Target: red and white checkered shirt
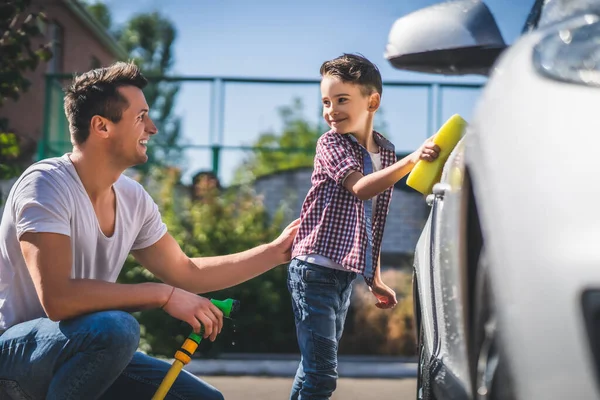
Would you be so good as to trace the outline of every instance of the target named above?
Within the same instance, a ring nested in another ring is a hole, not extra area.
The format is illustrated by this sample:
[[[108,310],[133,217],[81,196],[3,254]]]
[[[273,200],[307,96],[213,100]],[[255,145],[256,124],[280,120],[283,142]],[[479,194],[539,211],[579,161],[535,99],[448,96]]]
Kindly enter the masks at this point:
[[[312,185],[302,205],[300,226],[292,248],[292,257],[315,254],[326,257],[348,270],[363,274],[367,283],[372,284],[372,276],[365,276],[365,270],[368,240],[366,227],[364,203],[343,186],[344,179],[353,171],[364,173],[363,148],[349,133],[344,135],[329,131],[321,136],[317,142],[312,179]],[[376,206],[373,210],[373,246],[372,250],[373,268],[377,267],[385,224],[393,189],[393,185],[378,196]],[[373,133],[381,155],[381,167],[386,168],[397,161],[393,145],[378,132]]]

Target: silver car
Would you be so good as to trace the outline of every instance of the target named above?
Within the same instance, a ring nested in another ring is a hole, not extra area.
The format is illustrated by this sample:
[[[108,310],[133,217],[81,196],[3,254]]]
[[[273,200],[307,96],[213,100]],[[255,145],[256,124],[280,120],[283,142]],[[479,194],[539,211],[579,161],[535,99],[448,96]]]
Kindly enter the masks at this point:
[[[521,35],[512,46],[505,46],[494,18],[485,4],[477,0],[460,0],[435,5],[398,19],[390,32],[386,56],[396,68],[447,75],[478,74],[489,76],[466,132],[444,166],[442,178],[426,200],[432,209],[415,251],[415,305],[420,339],[418,398],[423,399],[600,399],[600,208],[593,203],[600,197],[598,150],[600,146],[600,0],[536,0]]]

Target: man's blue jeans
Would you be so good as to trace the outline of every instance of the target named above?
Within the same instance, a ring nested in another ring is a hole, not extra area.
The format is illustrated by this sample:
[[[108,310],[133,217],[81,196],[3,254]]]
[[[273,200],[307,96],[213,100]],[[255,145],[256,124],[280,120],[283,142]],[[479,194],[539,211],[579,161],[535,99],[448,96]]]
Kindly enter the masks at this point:
[[[168,363],[137,352],[139,337],[139,324],[130,314],[119,311],[103,311],[60,322],[53,322],[45,317],[15,325],[0,335],[0,398],[18,400],[59,399],[63,400],[124,399],[150,399],[153,395],[170,367]],[[183,370],[167,395],[166,400],[201,399],[224,399],[219,391]]]
[[[332,269],[295,259],[289,264],[288,275],[288,286],[292,299],[293,310],[295,317],[297,337],[301,355],[301,361],[296,374],[290,396],[291,400],[322,400],[329,399],[336,387],[337,377],[337,359],[338,345],[342,335],[345,320],[350,303],[353,282],[357,275],[356,273]]]

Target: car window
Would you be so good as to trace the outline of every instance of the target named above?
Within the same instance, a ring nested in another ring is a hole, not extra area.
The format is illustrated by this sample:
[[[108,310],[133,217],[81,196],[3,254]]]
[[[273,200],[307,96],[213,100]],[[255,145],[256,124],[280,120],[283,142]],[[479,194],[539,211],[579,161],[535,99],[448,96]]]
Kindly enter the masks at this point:
[[[576,15],[589,12],[599,14],[600,16],[600,0],[545,0],[542,10],[539,22],[539,27],[541,27],[558,22]]]

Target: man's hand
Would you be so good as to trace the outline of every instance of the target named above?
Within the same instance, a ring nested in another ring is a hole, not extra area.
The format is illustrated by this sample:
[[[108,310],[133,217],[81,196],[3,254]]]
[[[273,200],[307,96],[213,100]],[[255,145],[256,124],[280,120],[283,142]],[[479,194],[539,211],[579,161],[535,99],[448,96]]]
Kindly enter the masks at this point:
[[[296,219],[287,226],[283,231],[278,238],[274,240],[271,244],[276,249],[276,254],[281,256],[281,261],[277,264],[282,264],[291,260],[291,247],[298,230],[300,222],[300,219]]]
[[[375,281],[373,285],[370,289],[373,294],[377,299],[375,306],[381,309],[386,309],[393,308],[397,303],[396,295],[394,290],[389,287],[382,282]]]
[[[202,324],[204,327],[204,333],[203,337],[214,341],[217,335],[221,332],[223,325],[223,312],[208,299],[186,291],[181,289],[175,288],[171,296],[163,307],[166,312],[175,318],[188,323],[193,329],[195,333],[200,334]]]
[[[273,268],[290,260],[291,245],[299,227],[299,219],[289,224],[283,231],[278,238],[268,244],[264,244],[239,253],[218,256],[189,258],[183,251],[175,239],[168,232],[158,241],[147,248],[136,250],[132,252],[137,261],[165,283],[192,293],[208,293],[234,286],[253,278]]]
[[[432,161],[438,158],[441,149],[433,141],[431,138],[425,141],[416,151],[412,153],[412,160],[415,165],[419,160]]]

